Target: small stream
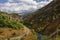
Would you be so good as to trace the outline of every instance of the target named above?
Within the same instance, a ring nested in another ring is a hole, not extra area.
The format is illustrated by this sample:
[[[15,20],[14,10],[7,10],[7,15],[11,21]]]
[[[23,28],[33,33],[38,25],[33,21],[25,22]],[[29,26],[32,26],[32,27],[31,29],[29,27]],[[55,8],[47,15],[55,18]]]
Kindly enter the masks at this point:
[[[44,36],[43,34],[36,32],[36,33],[38,36],[38,40],[43,40]]]

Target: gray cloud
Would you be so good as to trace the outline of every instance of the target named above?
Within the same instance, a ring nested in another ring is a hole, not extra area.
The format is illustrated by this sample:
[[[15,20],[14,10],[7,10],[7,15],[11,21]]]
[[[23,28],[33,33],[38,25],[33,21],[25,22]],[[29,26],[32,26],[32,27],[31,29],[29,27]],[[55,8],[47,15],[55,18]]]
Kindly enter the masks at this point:
[[[13,13],[22,13],[26,11],[27,12],[31,12],[31,10],[35,11],[36,10],[43,7],[52,1],[53,0],[51,0],[48,2],[45,1],[44,3],[44,1],[38,2],[31,0],[8,0],[8,2],[1,4],[0,5],[0,10],[4,12]]]

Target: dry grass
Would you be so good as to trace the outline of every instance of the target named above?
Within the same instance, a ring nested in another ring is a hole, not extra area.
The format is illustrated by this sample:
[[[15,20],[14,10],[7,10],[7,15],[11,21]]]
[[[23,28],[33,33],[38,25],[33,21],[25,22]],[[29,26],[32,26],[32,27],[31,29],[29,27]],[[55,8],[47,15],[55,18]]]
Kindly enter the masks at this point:
[[[0,28],[0,38],[4,38],[3,39],[8,37],[12,37],[22,35],[25,31],[24,30],[26,29],[15,30],[17,29],[5,28]]]
[[[37,36],[33,34],[34,33],[30,31],[30,33],[20,40],[37,40]]]

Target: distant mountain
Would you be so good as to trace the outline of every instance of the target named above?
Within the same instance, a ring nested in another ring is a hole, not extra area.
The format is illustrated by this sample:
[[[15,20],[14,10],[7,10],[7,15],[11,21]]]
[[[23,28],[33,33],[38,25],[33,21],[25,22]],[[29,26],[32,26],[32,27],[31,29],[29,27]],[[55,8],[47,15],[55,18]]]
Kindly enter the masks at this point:
[[[27,27],[28,26],[30,27],[28,28],[35,29],[35,31],[40,32],[44,34],[48,34],[48,35],[54,32],[60,23],[60,0],[53,0],[51,3],[46,6],[42,8],[37,11],[30,14],[24,19],[24,23]]]

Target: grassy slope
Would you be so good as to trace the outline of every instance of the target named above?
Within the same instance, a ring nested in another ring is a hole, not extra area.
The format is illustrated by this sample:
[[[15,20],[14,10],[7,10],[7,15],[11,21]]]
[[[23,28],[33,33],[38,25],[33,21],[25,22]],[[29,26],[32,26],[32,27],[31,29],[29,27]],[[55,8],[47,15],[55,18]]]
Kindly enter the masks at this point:
[[[2,12],[0,12],[0,27],[3,27],[1,28],[6,27],[16,29],[24,28],[22,27],[24,26],[20,23],[14,20],[10,20],[7,15],[9,14],[5,14]]]
[[[0,40],[4,39],[8,37],[10,38],[11,37],[20,36],[18,35],[23,35],[25,32],[25,30],[28,30],[23,28],[25,28],[25,26],[23,24],[18,21],[16,21],[8,18],[10,17],[7,17],[13,15],[11,14],[9,15],[3,12],[0,12]],[[32,34],[34,33],[30,31],[28,35],[26,36],[24,37],[26,38],[23,37],[24,40],[26,39],[30,40],[37,40],[37,36],[36,38],[37,35],[36,34]],[[16,16],[18,16],[17,14]],[[3,29],[4,29],[4,30],[3,31]],[[28,32],[26,32],[26,33],[27,33]],[[31,37],[31,38],[30,39],[30,37]],[[33,39],[33,38],[34,38],[35,39]]]

